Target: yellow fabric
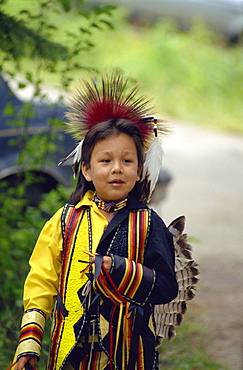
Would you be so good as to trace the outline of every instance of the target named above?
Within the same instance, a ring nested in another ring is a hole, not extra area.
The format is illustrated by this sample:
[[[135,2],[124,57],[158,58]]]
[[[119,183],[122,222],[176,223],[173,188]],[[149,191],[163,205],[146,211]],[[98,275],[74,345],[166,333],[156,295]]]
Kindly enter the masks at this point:
[[[47,317],[51,314],[54,296],[56,296],[58,288],[58,279],[61,269],[61,254],[63,246],[62,242],[61,219],[62,207],[54,215],[45,225],[42,230],[36,244],[30,260],[31,269],[27,277],[24,288],[24,309],[27,310],[33,308],[37,308],[43,311]],[[81,201],[77,204],[75,208],[79,208],[82,206],[86,205],[90,206],[92,233],[92,251],[95,252],[104,231],[108,224],[106,218],[102,215],[94,202],[92,202],[93,192],[89,191],[85,195]]]
[[[32,308],[36,308],[41,310],[45,313],[47,317],[50,315],[52,309],[53,297],[57,294],[58,284],[58,279],[61,269],[62,234],[61,233],[61,215],[62,209],[60,209],[45,225],[40,234],[30,260],[31,269],[25,282],[24,291],[24,309],[27,310]]]

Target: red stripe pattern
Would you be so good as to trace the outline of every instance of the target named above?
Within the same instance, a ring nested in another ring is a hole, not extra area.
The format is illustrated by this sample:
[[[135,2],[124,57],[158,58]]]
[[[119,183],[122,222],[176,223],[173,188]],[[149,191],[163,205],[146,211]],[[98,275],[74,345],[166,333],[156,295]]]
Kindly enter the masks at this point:
[[[19,342],[16,355],[18,359],[21,356],[26,355],[33,354],[39,357],[44,330],[45,322],[46,318],[44,313],[38,309],[30,309],[25,311],[23,315],[19,340]]]
[[[75,209],[75,207],[71,207],[68,205],[66,205],[67,209],[65,217],[65,221],[62,220],[62,227],[64,239],[63,244],[63,249],[65,252],[63,256],[62,265],[62,272],[60,277],[59,286],[59,293],[64,303],[65,301],[65,295],[67,279],[69,268],[72,258],[72,252],[75,245],[76,236],[84,213],[84,209]],[[64,321],[62,315],[60,311],[55,310],[55,316],[53,324],[52,341],[50,351],[51,355],[49,357],[51,361],[48,368],[53,369],[55,368],[55,361],[56,361],[59,348],[58,344],[60,340],[64,325]],[[64,211],[65,214],[65,208]]]
[[[89,369],[92,370],[96,370],[100,368],[99,365],[100,360],[101,356],[101,352],[92,352],[92,355],[87,355],[80,364],[79,369],[80,370],[85,370]]]
[[[138,264],[133,261],[127,259],[125,260],[126,266],[123,278],[121,282],[118,287],[118,289],[122,295],[125,295],[133,299],[141,283],[143,276],[143,269],[141,264]]]
[[[22,327],[20,333],[19,343],[26,340],[31,339],[35,340],[39,345],[41,345],[43,336],[43,329],[41,326],[34,322],[31,322]]]
[[[141,263],[143,263],[145,246],[147,241],[148,231],[150,223],[150,210],[142,210],[138,212],[131,212],[129,215],[129,221],[128,226],[129,224],[128,241],[128,259]]]

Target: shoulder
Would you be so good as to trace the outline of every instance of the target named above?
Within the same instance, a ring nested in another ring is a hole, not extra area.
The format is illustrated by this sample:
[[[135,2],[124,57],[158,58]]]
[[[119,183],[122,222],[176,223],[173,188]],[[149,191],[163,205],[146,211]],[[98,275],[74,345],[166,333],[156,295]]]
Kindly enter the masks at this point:
[[[45,227],[53,227],[61,223],[61,218],[63,211],[64,207],[62,207],[58,209],[50,218],[50,219],[46,222]]]
[[[152,222],[156,225],[160,225],[160,227],[166,228],[165,222],[163,220],[151,207],[150,211],[151,209],[151,218]]]
[[[163,219],[152,209],[151,210],[151,223],[150,234],[152,238],[155,238],[162,239],[166,240],[169,245],[173,248],[173,237],[171,233],[165,223]]]
[[[130,212],[131,211],[148,210],[149,210],[149,207],[144,203],[140,201],[135,197],[134,196],[130,196],[128,200],[127,206]]]
[[[43,247],[50,248],[53,252],[54,254],[58,255],[59,252],[62,248],[62,238],[61,221],[61,217],[63,209],[63,207],[61,207],[61,208],[57,210],[53,216],[45,223],[42,229],[39,234],[35,249],[36,250],[42,249]]]
[[[58,234],[61,232],[61,222],[63,210],[64,207],[62,207],[56,211],[53,216],[50,217],[50,218],[45,224],[41,232],[43,234],[47,234],[51,235]]]

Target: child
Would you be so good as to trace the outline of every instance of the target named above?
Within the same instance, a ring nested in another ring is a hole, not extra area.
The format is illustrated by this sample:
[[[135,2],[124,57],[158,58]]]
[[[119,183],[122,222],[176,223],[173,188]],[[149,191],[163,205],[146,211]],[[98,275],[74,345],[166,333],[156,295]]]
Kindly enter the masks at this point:
[[[51,315],[55,297],[55,305],[52,316],[53,320],[48,370],[115,369],[123,370],[128,369],[157,369],[157,353],[155,349],[155,324],[153,316],[154,305],[170,302],[177,296],[178,288],[174,270],[174,247],[172,237],[159,216],[144,203],[149,200],[158,175],[156,168],[160,169],[160,163],[156,164],[156,157],[160,156],[161,148],[157,133],[161,128],[157,121],[147,115],[146,102],[143,97],[136,98],[137,86],[129,90],[129,81],[118,74],[113,73],[103,77],[100,85],[94,81],[84,83],[83,87],[75,93],[68,115],[71,129],[81,142],[67,158],[75,154],[73,167],[75,174],[79,172],[77,187],[71,196],[70,201],[47,222],[40,235],[30,260],[31,269],[25,283],[24,294],[24,312],[17,354],[18,361],[15,370],[22,370],[27,363],[34,369],[40,354],[42,336],[46,319]],[[148,167],[152,157],[152,166]],[[157,155],[151,153],[155,149]]]

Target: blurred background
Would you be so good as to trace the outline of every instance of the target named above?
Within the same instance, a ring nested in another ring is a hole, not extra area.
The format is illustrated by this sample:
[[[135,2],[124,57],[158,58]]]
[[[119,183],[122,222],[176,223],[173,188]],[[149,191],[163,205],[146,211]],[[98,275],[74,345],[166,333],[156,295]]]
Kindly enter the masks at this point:
[[[169,120],[173,133],[164,140],[164,162],[159,182],[151,204],[168,224],[181,214],[186,214],[186,227],[201,274],[195,299],[190,302],[182,326],[177,328],[177,337],[171,342],[164,342],[161,348],[160,367],[168,369],[243,369],[242,309],[243,305],[242,281],[243,171],[243,104],[243,65],[242,60],[243,0],[186,1],[180,0],[129,0],[98,1],[64,0],[0,0],[0,200],[1,204],[0,285],[0,365],[3,370],[11,364],[17,342],[22,310],[22,295],[23,283],[28,271],[28,260],[40,230],[47,218],[66,202],[74,186],[70,162],[60,168],[56,164],[75,147],[75,142],[65,131],[65,105],[69,94],[83,77],[113,68],[121,70],[130,75],[132,80],[141,82],[144,93],[153,96],[157,116]],[[43,346],[43,355],[38,369],[44,370],[48,347],[48,324]]]

